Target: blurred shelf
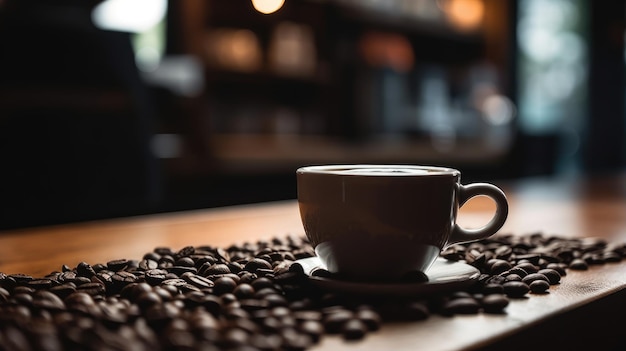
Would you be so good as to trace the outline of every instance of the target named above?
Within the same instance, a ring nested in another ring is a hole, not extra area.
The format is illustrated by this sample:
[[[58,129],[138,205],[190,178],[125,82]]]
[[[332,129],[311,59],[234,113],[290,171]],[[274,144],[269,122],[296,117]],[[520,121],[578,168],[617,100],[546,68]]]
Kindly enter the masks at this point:
[[[415,15],[405,13],[398,10],[390,11],[381,10],[367,7],[333,2],[333,6],[339,16],[345,25],[347,22],[371,29],[394,31],[410,36],[426,37],[430,37],[439,41],[452,41],[460,43],[477,44],[481,43],[484,39],[481,28],[465,31],[459,30],[443,19],[432,19],[420,18]]]
[[[319,164],[362,163],[401,163],[442,164],[452,165],[469,163],[476,164],[488,164],[496,162],[505,156],[505,151],[493,149],[479,142],[459,140],[454,147],[444,151],[436,149],[428,140],[407,140],[384,138],[363,142],[348,142],[344,139],[321,136],[282,135],[276,136],[231,134],[233,135],[216,135],[211,138],[210,147],[213,152],[213,163],[218,173],[276,173],[291,172],[302,165]]]

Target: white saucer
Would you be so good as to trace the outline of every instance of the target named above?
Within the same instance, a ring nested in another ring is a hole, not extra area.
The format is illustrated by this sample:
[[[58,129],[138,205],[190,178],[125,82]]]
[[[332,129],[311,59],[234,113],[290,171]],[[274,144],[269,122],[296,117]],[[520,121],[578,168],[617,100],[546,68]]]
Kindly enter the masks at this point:
[[[413,283],[409,282],[375,283],[348,281],[310,275],[313,270],[321,268],[325,269],[324,265],[317,256],[298,260],[294,263],[300,265],[312,284],[323,290],[352,294],[363,295],[423,296],[439,293],[459,290],[472,285],[479,277],[480,271],[474,267],[462,262],[457,262],[449,261],[443,258],[438,258],[426,274],[428,277],[428,282],[421,282]]]

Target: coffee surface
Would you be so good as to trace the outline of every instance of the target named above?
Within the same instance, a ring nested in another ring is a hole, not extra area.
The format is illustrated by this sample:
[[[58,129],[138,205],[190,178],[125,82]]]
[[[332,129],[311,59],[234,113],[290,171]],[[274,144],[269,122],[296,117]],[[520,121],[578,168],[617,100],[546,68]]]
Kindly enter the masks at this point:
[[[377,176],[392,176],[415,175],[422,175],[432,173],[441,173],[433,170],[419,169],[415,168],[353,168],[355,169],[336,170],[335,173],[344,174],[354,175]]]
[[[328,174],[330,174],[364,176],[415,176],[424,175],[447,174],[458,173],[458,171],[449,168],[422,166],[400,165],[358,165],[346,166],[332,165],[330,166],[314,166],[301,168],[299,172],[306,172]]]

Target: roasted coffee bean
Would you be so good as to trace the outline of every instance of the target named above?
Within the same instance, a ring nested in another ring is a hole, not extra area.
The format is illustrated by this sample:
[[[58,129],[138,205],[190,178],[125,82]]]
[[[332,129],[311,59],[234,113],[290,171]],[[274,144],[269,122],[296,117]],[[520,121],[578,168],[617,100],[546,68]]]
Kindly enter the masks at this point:
[[[65,298],[76,291],[76,285],[72,283],[66,283],[56,286],[52,287],[49,291],[53,293],[59,297],[59,298],[63,299]]]
[[[107,268],[111,270],[112,271],[119,271],[127,267],[129,263],[130,262],[126,259],[117,259],[119,260],[114,260],[107,262]]]
[[[549,282],[549,278],[544,275],[540,273],[531,273],[523,278],[522,281],[523,282],[527,284],[531,284],[533,282],[537,280],[542,280],[548,282]]]
[[[523,270],[527,273],[529,274],[532,273],[537,273],[540,268],[533,264],[529,262],[522,262],[524,263],[519,263],[513,268],[519,268]]]
[[[561,277],[566,276],[567,273],[565,268],[567,267],[565,264],[561,263],[551,263],[546,266],[547,269],[552,269],[558,272]]]
[[[236,298],[243,299],[250,298],[254,296],[255,292],[254,287],[253,289],[252,285],[246,283],[242,283],[237,286],[233,291],[233,294],[238,297]]]
[[[279,350],[282,344],[283,340],[279,335],[275,334],[266,335],[264,334],[256,334],[250,336],[249,341],[249,345],[254,348],[254,350],[268,351],[275,350]]]
[[[156,260],[148,259],[144,259],[140,261],[138,265],[138,268],[145,271],[153,270],[158,268],[158,263]]]
[[[530,290],[529,286],[525,282],[511,281],[505,283],[502,285],[504,292],[508,297],[519,298],[525,296]]]
[[[551,285],[559,284],[561,277],[557,270],[553,269],[545,268],[547,269],[542,269],[537,272],[540,274],[542,274],[547,277],[550,284]]]
[[[228,293],[232,293],[238,284],[232,278],[228,277],[221,277],[214,281],[213,292],[217,295],[222,295]]]
[[[77,276],[72,282],[68,282],[74,284],[77,286],[79,286],[86,283],[90,283],[91,281],[91,279],[86,277]]]
[[[183,274],[182,278],[192,285],[200,289],[206,289],[211,288],[214,286],[214,282],[207,278],[191,273],[186,273],[184,274]]]
[[[617,254],[619,253],[611,252],[605,252],[604,254],[603,252],[602,258],[605,262],[609,263],[613,263],[620,262],[622,259],[621,255]]]
[[[541,258],[541,254],[524,254],[520,255],[516,255],[516,258],[518,262],[523,261],[528,262],[536,266],[538,265]]]
[[[282,349],[287,350],[305,350],[310,347],[313,343],[312,339],[309,335],[302,333],[298,333],[295,329],[291,328],[287,328],[282,330],[281,331],[281,336],[283,340]]]
[[[375,331],[379,329],[381,324],[381,318],[378,313],[371,309],[361,309],[356,312],[356,316],[360,321],[364,323],[369,331]]]
[[[7,277],[12,279],[19,284],[23,284],[33,280],[33,277],[29,275],[25,274],[17,273],[19,274],[11,274]]]
[[[481,306],[474,298],[470,297],[462,297],[460,298],[452,299],[445,303],[442,308],[442,313],[446,315],[463,314],[476,314],[479,310]]]
[[[27,286],[37,290],[50,288],[53,284],[53,281],[49,279],[36,279],[29,281],[27,284]]]
[[[521,277],[522,278],[529,274],[528,273],[528,272],[522,268],[518,266],[514,267],[509,270],[508,269],[508,274],[515,274]]]
[[[27,293],[13,293],[12,300],[18,303],[19,304],[26,306],[32,306],[33,297],[31,294]]]
[[[195,248],[192,246],[188,246],[184,247],[174,254],[174,256],[180,258],[187,257],[194,254],[195,252]]]
[[[236,274],[244,270],[240,263],[234,262],[229,262],[228,261],[227,266],[231,273],[235,273]]]
[[[271,271],[272,267],[270,263],[266,260],[259,258],[254,258],[244,265],[244,269],[247,271],[258,274],[258,270],[266,269]]]
[[[14,288],[12,292],[15,294],[22,294],[20,293],[27,294],[32,294],[36,291],[34,288],[27,286],[18,286]]]
[[[257,291],[259,291],[266,288],[273,288],[274,284],[272,280],[268,278],[264,277],[260,277],[252,281],[250,285]]]
[[[33,299],[32,303],[33,307],[49,310],[56,311],[65,310],[65,305],[63,301],[56,295],[48,291],[38,291],[33,295]]]
[[[540,280],[535,280],[530,283],[529,286],[530,291],[537,294],[540,293],[545,293],[549,289],[550,285],[548,281],[539,279]]]
[[[522,277],[517,274],[507,274],[505,277],[506,281],[522,281]]]
[[[272,307],[282,306],[286,306],[288,305],[288,301],[282,296],[278,294],[269,294],[265,296],[264,295],[263,299],[268,302],[269,306]]]
[[[354,313],[351,311],[345,309],[341,309],[328,314],[324,317],[323,324],[325,329],[327,333],[340,333],[345,325],[348,321],[354,318]]]
[[[93,296],[105,294],[106,290],[103,284],[92,282],[94,283],[89,283],[83,284],[77,287],[77,291],[82,292]]]
[[[147,291],[143,293],[136,299],[137,306],[138,305],[141,309],[146,309],[162,302],[163,301],[160,295],[153,291]]]
[[[78,277],[76,272],[72,271],[66,271],[68,272],[64,272],[57,277],[58,281],[63,283],[66,282],[75,282],[77,278]],[[91,275],[88,277],[91,278],[95,275],[95,273]]]
[[[589,268],[588,264],[585,260],[581,259],[573,259],[569,265],[569,268],[575,270],[586,270]]]
[[[363,338],[366,334],[368,329],[366,325],[362,321],[357,318],[354,318],[349,320],[344,324],[342,328],[341,333],[344,339],[349,340],[358,340]]]
[[[229,268],[226,264],[220,263],[212,264],[208,263],[204,263],[206,264],[203,264],[199,271],[200,274],[206,277],[206,276],[213,275],[219,275],[231,273],[230,269]]]
[[[96,273],[107,268],[106,265],[105,265],[101,263],[97,263],[92,266],[92,268]]]
[[[503,311],[509,303],[509,299],[505,295],[501,294],[492,294],[484,296],[481,300],[481,304],[483,309],[486,313],[490,313],[495,314],[502,313]]]
[[[0,287],[0,304],[5,302],[10,298],[11,294],[5,289]]]
[[[501,273],[507,271],[512,268],[512,266],[508,261],[501,259],[492,259],[488,265],[489,273],[493,275],[496,275]]]
[[[323,325],[320,321],[316,320],[303,320],[299,326],[299,330],[309,336],[315,344],[319,341],[325,330]]]

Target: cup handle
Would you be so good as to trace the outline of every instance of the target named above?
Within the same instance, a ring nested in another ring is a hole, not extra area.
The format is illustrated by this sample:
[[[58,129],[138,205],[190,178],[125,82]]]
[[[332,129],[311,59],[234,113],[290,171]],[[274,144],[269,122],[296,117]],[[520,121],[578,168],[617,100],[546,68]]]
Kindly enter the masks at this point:
[[[455,223],[447,245],[464,242],[474,241],[486,238],[496,233],[504,224],[508,215],[508,202],[506,196],[502,190],[492,184],[484,183],[473,183],[475,184],[459,185],[458,200],[460,209],[468,200],[476,196],[483,195],[489,197],[495,201],[496,207],[495,215],[485,226],[475,229],[465,229]]]

